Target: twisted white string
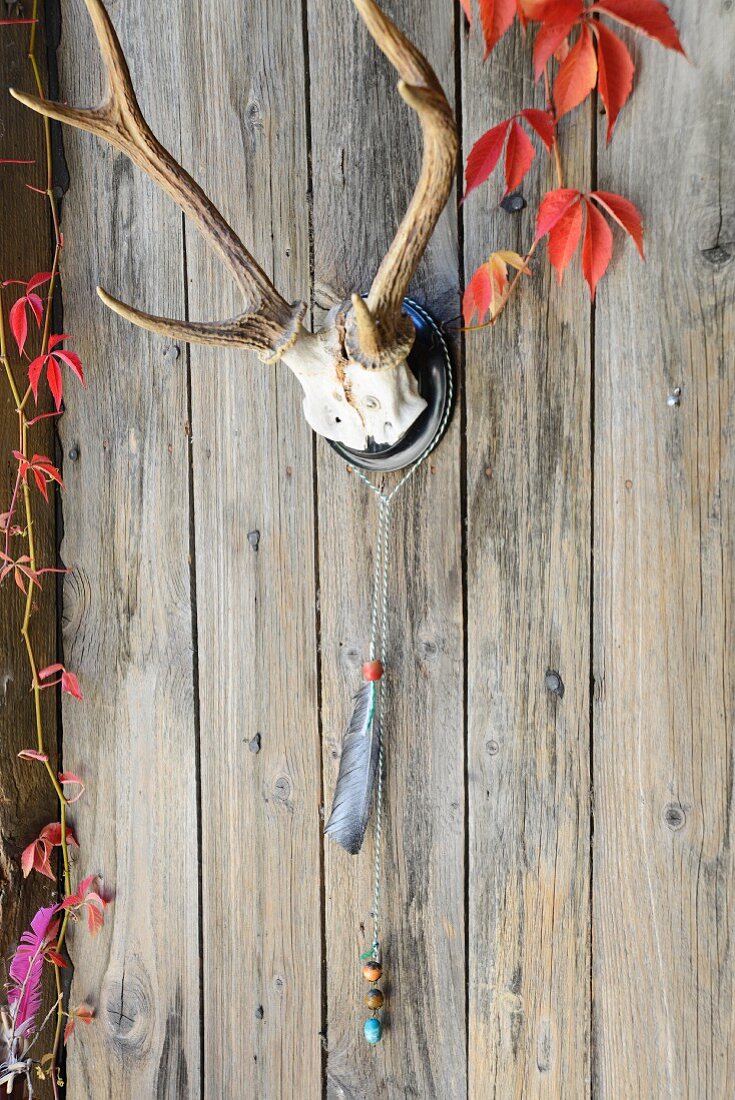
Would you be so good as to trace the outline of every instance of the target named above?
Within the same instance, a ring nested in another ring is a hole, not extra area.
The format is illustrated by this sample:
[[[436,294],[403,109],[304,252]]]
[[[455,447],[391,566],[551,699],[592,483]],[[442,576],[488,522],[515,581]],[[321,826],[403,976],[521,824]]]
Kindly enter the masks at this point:
[[[405,472],[390,492],[386,493],[371,481],[363,470],[357,468],[356,473],[378,498],[378,522],[373,580],[370,644],[370,661],[375,660],[379,642],[379,656],[384,672],[384,677],[376,682],[375,712],[378,723],[379,749],[375,817],[373,888],[373,933],[372,952],[375,960],[380,961],[380,923],[385,749],[382,699],[386,663],[387,640],[388,592],[391,505],[398,492],[408,481],[437,445],[447,426],[453,403],[453,381],[448,350],[442,335],[426,312],[412,300],[406,299],[434,330],[440,341],[448,367],[447,400],[441,421],[432,439],[418,458]]]

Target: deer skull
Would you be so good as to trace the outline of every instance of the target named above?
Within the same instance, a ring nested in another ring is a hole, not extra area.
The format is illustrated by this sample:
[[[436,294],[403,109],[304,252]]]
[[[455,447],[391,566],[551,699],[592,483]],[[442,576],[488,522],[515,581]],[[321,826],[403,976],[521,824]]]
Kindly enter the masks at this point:
[[[373,38],[400,75],[399,92],[420,118],[424,141],[423,167],[412,201],[380,266],[366,300],[354,293],[351,301],[332,310],[322,331],[313,335],[302,326],[306,308],[302,301],[288,305],[206,194],[153,135],[139,107],[121,45],[101,0],[85,0],[98,40],[109,83],[108,99],[98,108],[78,109],[10,90],[17,99],[39,113],[93,133],[113,144],[174,198],[228,268],[244,298],[244,310],[239,316],[223,322],[184,322],[150,315],[97,290],[105,304],[132,323],[171,338],[208,345],[233,346],[255,350],[264,362],[284,361],[304,390],[304,414],[315,432],[355,450],[366,450],[370,442],[394,445],[427,407],[406,360],[414,340],[413,324],[402,310],[406,290],[451,192],[458,146],[454,117],[439,82],[427,61],[372,0],[352,0]]]

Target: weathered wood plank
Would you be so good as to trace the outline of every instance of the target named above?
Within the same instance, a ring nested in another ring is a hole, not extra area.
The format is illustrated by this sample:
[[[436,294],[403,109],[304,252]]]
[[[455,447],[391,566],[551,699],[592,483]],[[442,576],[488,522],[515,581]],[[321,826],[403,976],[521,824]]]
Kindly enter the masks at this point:
[[[589,303],[576,270],[557,288],[544,255],[534,262],[534,271],[495,328],[466,336],[469,741],[468,746],[469,841],[469,1095],[473,1098],[583,1097],[589,1089],[589,763],[590,422]],[[529,47],[514,28],[482,67],[480,43],[469,39],[463,52],[464,154],[484,131],[524,106],[543,106],[542,92],[532,87]],[[507,214],[497,206],[503,187],[495,178],[464,206],[466,279],[493,249],[512,248],[524,254],[532,240],[537,197],[556,180],[540,156],[524,187],[530,206],[520,214]],[[561,144],[570,186],[587,187],[590,179],[590,112],[584,109],[562,128]],[[547,671],[559,674],[564,694],[546,688]]]
[[[596,324],[595,622],[594,635],[595,814],[594,895],[595,1091],[600,1097],[651,1096],[712,1098],[735,1095],[732,938],[735,930],[732,808],[734,683],[733,492],[735,488],[733,337],[735,274],[735,179],[732,52],[733,14],[730,4],[689,5],[680,0],[671,6],[693,65],[640,40],[631,43],[638,65],[637,87],[607,151],[600,145],[599,186],[626,194],[640,206],[646,223],[648,262],[643,269],[631,247],[621,247],[611,278],[601,287]],[[680,404],[667,400],[680,387]]]
[[[60,429],[65,453],[78,449],[78,461],[66,460],[64,561],[73,570],[64,587],[64,643],[68,663],[79,672],[86,700],[65,707],[64,765],[88,778],[90,784],[73,817],[82,848],[74,874],[100,873],[115,896],[104,931],[91,943],[85,927],[74,928],[70,946],[75,965],[72,1001],[90,1000],[98,1009],[96,1026],[82,1029],[69,1048],[69,1096],[198,1097],[200,1078],[196,782],[189,554],[189,453],[186,372],[176,350],[129,326],[102,308],[93,292],[97,281],[156,312],[184,313],[181,215],[125,158],[85,136],[65,134],[71,184],[66,203],[65,323],[87,367],[88,389],[76,393]],[[183,24],[169,19],[163,34],[160,9],[138,2],[108,5],[129,58],[140,101],[154,128],[177,154]],[[89,21],[80,0],[67,0],[61,54],[61,95],[74,104],[95,102],[102,88]]]
[[[459,415],[446,439],[396,501],[391,569],[387,744],[387,812],[384,824],[383,928],[386,955],[387,1031],[381,1046],[370,1050],[362,1037],[364,985],[357,956],[371,941],[372,834],[356,860],[329,842],[325,847],[328,984],[328,1096],[335,1097],[407,1096],[456,1100],[465,1096],[463,676]],[[314,182],[315,285],[318,305],[325,308],[355,289],[367,290],[412,192],[420,166],[420,137],[415,118],[395,93],[396,76],[372,44],[354,12],[340,0],[312,0],[309,6]],[[318,444],[320,573],[325,801],[330,804],[337,773],[340,740],[369,640],[370,587],[377,516],[372,494],[323,443]],[[442,1],[394,3],[382,5],[428,56],[449,96],[453,97],[454,57],[451,7]],[[456,216],[444,215],[413,287],[416,297],[443,319],[458,312]]]
[[[0,957],[6,959],[36,910],[55,901],[55,883],[34,873],[27,881],[22,880],[19,855],[47,822],[57,819],[56,801],[44,769],[16,758],[21,749],[36,746],[35,716],[27,654],[20,633],[24,610],[24,598],[9,577],[0,588],[0,741],[3,765],[0,769]],[[35,165],[0,165],[0,279],[25,278],[50,268],[51,256],[48,209],[44,199],[25,188],[26,180],[45,187],[45,147],[41,120],[30,120],[26,111],[6,94],[0,95],[0,157],[35,159]],[[0,363],[0,513],[8,509],[14,488],[17,465],[11,454],[18,446],[18,422],[11,390]],[[29,27],[0,27],[0,79],[4,90],[8,85],[35,92],[28,52]],[[37,594],[31,628],[32,644],[41,669],[54,659],[56,648],[56,601],[53,583],[45,583],[42,595]],[[55,511],[33,492],[34,530],[39,564],[55,565]],[[42,694],[42,712],[47,748],[55,759],[57,737],[55,703],[51,692]],[[35,452],[54,455],[53,431],[48,420],[32,429],[29,439]],[[26,367],[20,365],[9,331],[12,370],[21,392],[27,382]],[[2,292],[6,321],[9,307],[22,289],[14,286]],[[38,52],[44,81],[46,77],[43,35],[39,35]],[[37,353],[38,337],[32,324],[28,347]],[[11,548],[19,556],[28,550],[18,539]],[[22,500],[17,522],[25,524]],[[45,1032],[49,1047],[54,1038]],[[51,989],[44,1012],[51,1003]],[[50,408],[44,400],[41,412]]]
[[[320,752],[317,701],[312,438],[301,411],[300,390],[286,368],[265,367],[251,353],[191,349],[196,565],[201,716],[202,854],[206,1096],[299,1097],[310,1100],[321,1096]],[[308,174],[304,56],[299,0],[257,5],[205,0],[195,15],[182,7],[181,17],[189,29],[181,64],[188,77],[181,107],[186,161],[197,166],[198,177],[288,300],[309,297]],[[195,318],[230,316],[242,306],[197,236],[187,230],[190,315]]]

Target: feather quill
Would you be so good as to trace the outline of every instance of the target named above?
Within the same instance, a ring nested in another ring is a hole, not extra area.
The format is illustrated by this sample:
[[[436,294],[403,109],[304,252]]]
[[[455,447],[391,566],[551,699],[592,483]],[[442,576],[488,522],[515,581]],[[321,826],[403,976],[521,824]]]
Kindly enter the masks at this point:
[[[374,680],[362,684],[355,698],[355,704],[349,724],[344,735],[338,775],[331,813],[324,832],[351,854],[359,853],[363,842],[368,820],[373,789],[377,771],[380,742],[380,733],[375,715],[376,688]]]

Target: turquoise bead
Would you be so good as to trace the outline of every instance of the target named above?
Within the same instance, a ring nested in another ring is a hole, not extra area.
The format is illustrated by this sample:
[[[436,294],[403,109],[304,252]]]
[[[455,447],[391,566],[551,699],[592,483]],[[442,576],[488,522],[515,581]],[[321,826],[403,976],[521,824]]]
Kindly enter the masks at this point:
[[[364,1032],[366,1040],[369,1044],[374,1045],[381,1041],[382,1033],[382,1028],[380,1020],[375,1017],[371,1017],[366,1020],[364,1026]]]

